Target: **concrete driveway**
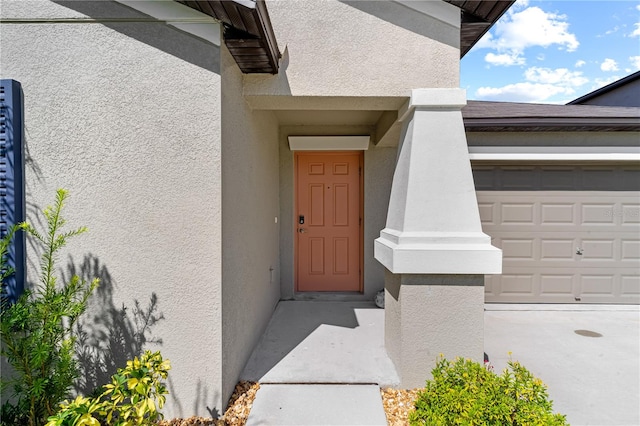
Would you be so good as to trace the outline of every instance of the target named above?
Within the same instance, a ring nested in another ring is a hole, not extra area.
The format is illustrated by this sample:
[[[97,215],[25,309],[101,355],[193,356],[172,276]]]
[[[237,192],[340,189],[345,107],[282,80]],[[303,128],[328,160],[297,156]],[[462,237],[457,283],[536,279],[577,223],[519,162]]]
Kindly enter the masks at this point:
[[[512,305],[486,305],[485,320],[485,351],[498,374],[504,369],[509,358],[508,352],[512,353],[511,358],[520,362],[548,385],[550,397],[554,402],[554,410],[567,415],[567,419],[571,425],[640,425],[640,311],[638,306]]]

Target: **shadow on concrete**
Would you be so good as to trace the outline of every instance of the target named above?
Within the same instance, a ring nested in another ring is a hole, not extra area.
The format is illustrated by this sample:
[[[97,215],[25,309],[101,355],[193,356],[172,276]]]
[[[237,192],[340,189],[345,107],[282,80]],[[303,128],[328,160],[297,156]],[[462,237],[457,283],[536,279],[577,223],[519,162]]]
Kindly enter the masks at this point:
[[[124,304],[117,306],[114,301],[114,282],[106,266],[94,255],[88,253],[80,263],[76,263],[73,257],[69,256],[66,273],[63,273],[63,280],[67,281],[72,275],[77,275],[83,280],[89,281],[98,276],[101,283],[89,300],[87,311],[78,323],[76,331],[78,347],[78,360],[80,371],[80,379],[74,385],[75,391],[85,395],[91,394],[100,386],[110,381],[110,377],[120,368],[126,366],[126,361],[140,355],[147,345],[162,345],[162,339],[155,337],[152,332],[153,327],[164,318],[159,308],[157,295],[153,292],[145,306],[138,300],[133,300],[133,307],[129,308]]]
[[[397,375],[384,347],[384,311],[375,307],[371,302],[282,301],[281,301],[278,305],[261,340],[251,356],[240,378],[246,380],[264,383],[377,383],[383,385],[395,385],[398,381]]]

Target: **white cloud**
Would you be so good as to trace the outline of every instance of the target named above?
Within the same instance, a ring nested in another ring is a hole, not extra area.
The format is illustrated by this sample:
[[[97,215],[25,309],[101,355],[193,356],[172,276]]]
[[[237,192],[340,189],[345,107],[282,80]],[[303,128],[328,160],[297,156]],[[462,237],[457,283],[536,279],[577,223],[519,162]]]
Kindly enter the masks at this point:
[[[548,99],[554,96],[559,95],[569,96],[574,94],[576,88],[589,82],[589,79],[585,77],[581,71],[570,71],[565,68],[559,68],[555,69],[539,67],[530,67],[524,73],[525,82],[507,85],[500,87],[480,87],[475,93],[478,99],[487,100],[530,102],[549,102]]]
[[[491,52],[485,56],[485,61],[493,65],[504,66],[523,65],[525,62],[525,58],[519,55],[515,54],[508,53],[502,54],[495,54]]]
[[[577,68],[579,68],[585,65],[587,63],[583,60],[578,60],[575,64],[574,66]]]
[[[630,56],[629,59],[632,65],[636,70],[640,70],[640,56]]]
[[[640,38],[640,22],[634,24],[635,28],[635,30],[631,33],[629,35],[630,37],[634,37],[639,36]]]
[[[494,36],[484,37],[481,41],[481,47],[490,47],[502,51],[514,51],[520,53],[528,47],[537,46],[548,47],[552,45],[557,45],[568,51],[575,51],[579,45],[575,35],[569,32],[569,24],[566,16],[544,11],[538,7],[534,6],[511,12],[495,25]]]
[[[611,77],[601,78],[597,78],[594,80],[594,84],[592,87],[592,91],[609,84],[620,79],[622,77],[616,76],[609,76]]]
[[[497,88],[489,87],[480,87],[475,94],[479,100],[485,100],[514,101],[523,102],[543,102],[551,97],[559,94],[570,95],[575,93],[574,89],[551,84],[543,84],[527,82],[512,84]]]
[[[615,26],[614,28],[605,32],[605,35],[609,35],[614,33],[618,31],[620,28],[619,26]]]
[[[617,64],[616,61],[610,58],[606,58],[601,64],[600,67],[602,71],[606,71],[609,72],[616,71],[619,69]]]
[[[586,84],[589,80],[585,77],[581,71],[570,71],[565,68],[559,68],[555,69],[535,67],[531,67],[525,71],[525,77],[527,81],[537,83],[561,85],[571,87],[577,87]]]

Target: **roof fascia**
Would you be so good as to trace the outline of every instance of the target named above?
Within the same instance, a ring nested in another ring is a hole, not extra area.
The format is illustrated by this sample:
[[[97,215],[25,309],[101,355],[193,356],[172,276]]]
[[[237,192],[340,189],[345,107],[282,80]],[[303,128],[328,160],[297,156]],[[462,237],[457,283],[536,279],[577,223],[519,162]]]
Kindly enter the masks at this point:
[[[640,70],[634,73],[589,93],[582,96],[566,104],[571,105],[580,104],[591,99],[599,96],[613,90],[639,78],[640,78]]]

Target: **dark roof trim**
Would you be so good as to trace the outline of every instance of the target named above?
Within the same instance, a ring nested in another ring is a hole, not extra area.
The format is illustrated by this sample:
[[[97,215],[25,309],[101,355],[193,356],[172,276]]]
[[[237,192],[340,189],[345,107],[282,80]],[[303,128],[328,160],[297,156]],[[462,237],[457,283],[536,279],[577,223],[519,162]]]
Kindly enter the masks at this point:
[[[511,6],[516,0],[500,0],[496,1],[484,0],[479,1],[475,0],[471,1],[467,0],[443,0],[461,9],[460,54],[462,58],[501,17]]]
[[[224,42],[243,73],[264,73],[277,74],[278,72],[280,54],[273,29],[264,0],[175,0],[180,3],[213,17],[221,22],[224,28]]]
[[[465,128],[468,132],[514,132],[531,131],[538,132],[561,131],[640,131],[640,108],[630,107],[618,107],[582,105],[553,105],[498,102],[470,101],[462,110]]]
[[[277,74],[280,55],[275,35],[267,10],[265,0],[174,0],[191,8],[213,17],[223,23],[225,44],[244,73],[264,73]],[[475,0],[471,1],[443,0],[461,9],[460,56],[464,56],[516,0]]]
[[[640,70],[632,74],[589,93],[570,102],[566,105],[573,105],[580,104],[591,99],[599,96],[615,89],[640,78]]]

